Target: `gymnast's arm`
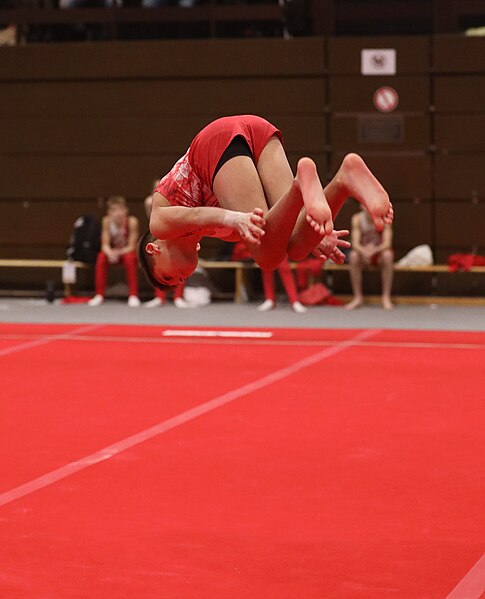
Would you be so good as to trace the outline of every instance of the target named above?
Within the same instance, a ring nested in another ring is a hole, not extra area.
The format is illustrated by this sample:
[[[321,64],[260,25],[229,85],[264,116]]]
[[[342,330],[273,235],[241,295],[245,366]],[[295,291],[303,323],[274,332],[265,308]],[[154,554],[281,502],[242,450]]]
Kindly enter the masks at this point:
[[[191,208],[180,206],[173,206],[157,191],[153,196],[153,202],[150,220],[150,232],[159,239],[172,239],[186,235],[198,233],[202,236],[213,236],[228,240],[242,240],[257,242],[264,233],[264,219],[257,209],[252,213],[245,213],[232,211],[217,207],[197,207]]]

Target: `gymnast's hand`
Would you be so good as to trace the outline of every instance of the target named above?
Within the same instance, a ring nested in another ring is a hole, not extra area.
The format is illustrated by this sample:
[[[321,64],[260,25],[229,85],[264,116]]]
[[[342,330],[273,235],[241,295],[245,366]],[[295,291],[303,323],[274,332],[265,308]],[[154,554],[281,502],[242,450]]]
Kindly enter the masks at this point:
[[[338,247],[351,248],[351,243],[341,238],[349,235],[349,230],[339,230],[341,231],[334,230],[331,234],[325,235],[321,241],[312,252],[312,253],[324,262],[328,259],[330,259],[337,264],[342,264],[346,257]]]
[[[261,243],[261,239],[265,233],[264,229],[265,223],[263,216],[263,212],[260,208],[255,208],[252,213],[247,213],[231,211],[228,216],[225,224],[238,234],[243,242],[247,242],[259,244]]]

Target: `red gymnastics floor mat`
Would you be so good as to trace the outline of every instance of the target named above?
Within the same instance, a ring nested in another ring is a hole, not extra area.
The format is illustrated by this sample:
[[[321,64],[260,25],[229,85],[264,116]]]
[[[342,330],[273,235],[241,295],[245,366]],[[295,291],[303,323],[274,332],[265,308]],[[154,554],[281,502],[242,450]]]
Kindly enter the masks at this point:
[[[192,329],[97,325],[37,325],[1,324],[0,329],[1,410],[0,427],[0,597],[7,599],[87,599],[383,599],[478,599],[485,596],[484,386],[485,334],[417,331]]]

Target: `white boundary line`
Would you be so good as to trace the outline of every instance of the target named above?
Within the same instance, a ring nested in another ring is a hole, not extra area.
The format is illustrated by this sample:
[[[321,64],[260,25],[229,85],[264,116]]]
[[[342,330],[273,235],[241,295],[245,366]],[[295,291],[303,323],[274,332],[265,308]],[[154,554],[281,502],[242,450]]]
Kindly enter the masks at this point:
[[[10,490],[0,494],[0,507],[48,486],[88,467],[108,459],[120,453],[192,420],[249,394],[281,380],[306,368],[331,357],[354,345],[359,341],[379,333],[381,330],[365,330],[349,340],[343,341],[334,347],[327,348],[252,382],[235,389],[177,415],[149,428],[89,455],[72,462]]]
[[[340,345],[341,341],[319,340],[278,339],[272,338],[263,339],[259,338],[246,338],[204,337],[190,338],[169,336],[165,337],[135,337],[101,336],[80,336],[75,333],[58,335],[0,334],[0,340],[18,340],[26,338],[32,339],[37,338],[41,341],[55,340],[59,339],[71,341],[137,343],[189,344],[193,343],[214,344],[273,345],[312,347]],[[366,347],[407,349],[447,349],[470,350],[485,350],[485,344],[469,343],[410,342],[365,341],[353,343],[357,347]],[[11,353],[7,347],[5,353]],[[0,350],[0,357],[3,351]],[[28,345],[35,342],[31,341]]]
[[[485,554],[483,554],[481,558],[477,562],[445,599],[479,599],[485,591]]]
[[[64,339],[69,339],[72,334],[76,334],[78,335],[95,329],[100,327],[100,324],[94,324],[81,327],[77,327],[70,331],[63,334],[53,335],[44,335],[36,339],[13,347],[5,348],[0,351],[0,357],[36,347],[49,343],[52,341]],[[32,339],[32,335],[26,335]],[[2,335],[0,338],[4,338]]]
[[[213,338],[222,338],[265,339],[273,337],[273,333],[269,331],[246,331],[226,330],[222,329],[218,330],[198,330],[182,329],[178,330],[166,329],[162,331],[162,337],[174,337]]]

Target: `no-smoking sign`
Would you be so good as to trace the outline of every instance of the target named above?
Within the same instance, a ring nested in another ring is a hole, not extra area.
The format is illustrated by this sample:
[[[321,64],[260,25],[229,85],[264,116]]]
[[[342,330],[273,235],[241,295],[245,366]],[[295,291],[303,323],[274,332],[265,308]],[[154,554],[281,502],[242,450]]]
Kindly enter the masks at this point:
[[[398,106],[399,102],[399,97],[397,92],[394,88],[386,86],[387,87],[381,87],[376,90],[373,96],[374,105],[380,112],[387,113],[392,112]]]

